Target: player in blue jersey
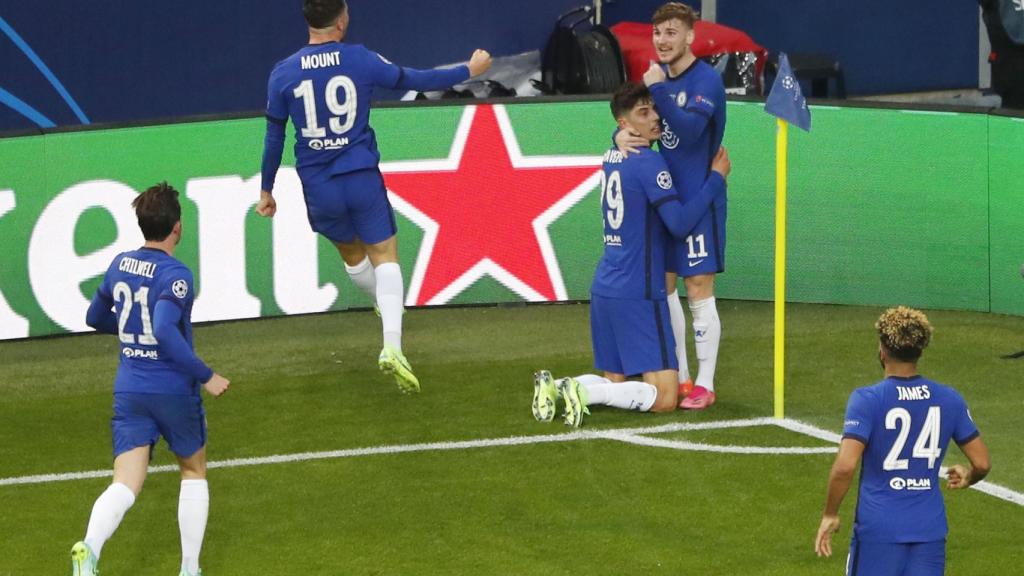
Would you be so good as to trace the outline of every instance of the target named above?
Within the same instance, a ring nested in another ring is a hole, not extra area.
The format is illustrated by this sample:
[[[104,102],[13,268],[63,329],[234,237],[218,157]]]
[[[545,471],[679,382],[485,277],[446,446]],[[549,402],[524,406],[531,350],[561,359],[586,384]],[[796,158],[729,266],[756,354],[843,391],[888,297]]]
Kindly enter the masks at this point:
[[[670,2],[658,8],[653,17],[653,39],[659,62],[653,63],[644,76],[663,124],[659,147],[682,198],[687,199],[700,190],[711,171],[712,160],[722,143],[726,122],[725,90],[720,76],[714,68],[694,55],[690,47],[694,40],[694,27],[699,15],[689,6],[676,2]],[[689,236],[673,245],[668,254],[666,282],[673,330],[677,343],[676,353],[680,367],[681,408],[699,410],[711,406],[716,400],[714,380],[721,334],[721,324],[714,295],[715,275],[725,270],[726,222],[727,203],[724,197],[714,203]],[[692,318],[698,370],[695,386],[689,375],[686,348],[686,319],[676,288],[678,276],[683,277]],[[634,151],[644,144],[642,138],[633,138],[629,131],[621,131],[615,136],[619,150]]]
[[[831,556],[831,536],[839,529],[839,509],[858,465],[862,462],[859,492],[847,570],[848,576],[941,576],[944,572],[947,523],[939,481],[940,468],[951,440],[955,441],[970,463],[970,469],[956,464],[947,470],[949,488],[963,489],[983,479],[991,468],[988,450],[971,418],[965,399],[955,390],[919,375],[916,365],[932,334],[932,328],[923,312],[900,306],[884,312],[876,324],[880,339],[879,354],[886,378],[879,383],[853,391],[847,406],[843,439],[829,478],[827,499],[815,544],[818,556]]]
[[[601,195],[605,248],[591,287],[591,329],[595,366],[604,376],[589,374],[555,381],[546,369],[534,374],[533,414],[538,421],[552,421],[559,395],[565,403],[565,424],[579,427],[590,403],[626,409],[658,412],[675,410],[678,399],[678,374],[665,291],[665,251],[675,238],[687,238],[710,205],[725,196],[726,180],[731,167],[726,151],[721,149],[712,163],[713,170],[701,188],[684,201],[678,195],[664,158],[646,146],[627,158],[614,147],[605,154],[601,182]],[[647,87],[627,82],[612,97],[611,110],[620,128],[632,130],[646,137],[648,144],[661,135],[661,125]],[[626,381],[627,375],[643,374],[643,381]]]
[[[309,27],[309,44],[273,67],[268,84],[267,123],[262,170],[262,189],[256,212],[270,218],[277,212],[272,192],[283,149],[286,123],[290,117],[295,129],[296,169],[301,180],[311,228],[335,245],[353,282],[373,299],[381,315],[384,345],[378,360],[381,370],[394,376],[402,392],[419,391],[419,383],[402,351],[401,342],[404,284],[398,261],[395,219],[378,166],[380,158],[373,129],[369,125],[370,105],[375,87],[423,91],[444,89],[487,71],[492,60],[487,52],[478,49],[467,64],[444,70],[418,70],[397,66],[361,45],[342,43],[350,23],[346,0],[305,0],[303,12]]]
[[[117,335],[120,343],[120,360],[115,381],[112,426],[114,463],[113,482],[94,503],[84,540],[74,544],[71,553],[74,576],[95,576],[102,548],[142,489],[153,447],[162,435],[178,459],[181,475],[178,515],[182,550],[181,576],[199,576],[199,556],[208,516],[209,496],[206,475],[206,421],[199,386],[218,397],[228,389],[229,381],[209,368],[193,352],[191,319],[194,294],[192,272],[172,255],[182,235],[178,192],[163,182],[141,193],[132,203],[146,242],[142,248],[117,255],[105,274],[87,312],[87,324],[101,332]]]

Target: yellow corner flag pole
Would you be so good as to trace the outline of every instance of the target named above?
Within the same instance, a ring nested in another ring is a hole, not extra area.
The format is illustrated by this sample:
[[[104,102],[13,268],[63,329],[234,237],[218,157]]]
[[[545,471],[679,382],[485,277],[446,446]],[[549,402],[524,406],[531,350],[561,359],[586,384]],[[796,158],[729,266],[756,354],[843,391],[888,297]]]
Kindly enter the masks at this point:
[[[788,123],[781,119],[777,119],[778,126],[776,143],[777,149],[776,176],[776,226],[775,250],[774,335],[774,416],[778,419],[784,418],[785,341],[785,310],[786,296],[785,283],[786,261],[786,207]]]

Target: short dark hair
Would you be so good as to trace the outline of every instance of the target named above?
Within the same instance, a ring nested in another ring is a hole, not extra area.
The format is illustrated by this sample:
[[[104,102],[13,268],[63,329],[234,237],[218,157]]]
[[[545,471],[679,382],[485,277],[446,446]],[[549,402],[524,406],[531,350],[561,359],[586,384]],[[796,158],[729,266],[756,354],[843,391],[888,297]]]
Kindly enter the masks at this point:
[[[930,342],[933,329],[925,314],[918,310],[903,306],[887,309],[881,316],[874,326],[878,331],[881,345],[895,360],[906,362],[916,362]]]
[[[132,206],[136,212],[138,223],[147,241],[163,241],[170,235],[175,225],[181,218],[181,208],[178,198],[180,193],[166,182],[162,182],[147,189],[132,201]]]
[[[657,9],[652,18],[652,23],[656,26],[671,19],[679,19],[684,23],[692,30],[699,19],[699,13],[690,6],[679,2],[668,2]]]
[[[652,97],[648,87],[641,83],[627,82],[620,86],[611,99],[611,110],[614,118],[617,119],[627,115],[639,102],[652,102]]]
[[[304,0],[303,13],[309,27],[316,29],[321,29],[331,27],[344,12],[347,8],[346,0]]]

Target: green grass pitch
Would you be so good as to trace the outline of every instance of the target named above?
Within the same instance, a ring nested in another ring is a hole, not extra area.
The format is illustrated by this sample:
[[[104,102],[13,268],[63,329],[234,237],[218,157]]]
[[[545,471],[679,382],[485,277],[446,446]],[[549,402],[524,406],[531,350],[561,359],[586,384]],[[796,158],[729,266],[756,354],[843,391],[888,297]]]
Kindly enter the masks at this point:
[[[211,511],[202,560],[205,575],[428,575],[667,574],[796,575],[843,574],[856,493],[848,495],[833,559],[816,559],[812,550],[832,454],[727,454],[678,449],[695,443],[753,447],[829,447],[829,442],[770,425],[693,431],[681,425],[771,416],[772,304],[726,301],[719,303],[724,332],[718,372],[719,403],[705,413],[641,414],[595,408],[578,438],[528,438],[571,433],[559,422],[538,425],[530,415],[533,370],[546,367],[557,375],[591,372],[587,307],[583,305],[417,310],[407,312],[405,349],[424,386],[421,396],[404,396],[376,370],[380,323],[371,311],[229,323],[197,328],[196,350],[233,384],[223,399],[207,398],[211,461],[361,448],[376,449],[327,459],[211,469]],[[0,344],[0,478],[109,469],[111,385],[118,354],[115,337],[90,335]],[[924,374],[961,389],[993,455],[992,483],[1024,492],[1024,443],[1020,438],[1024,361],[1000,360],[999,355],[1024,348],[1024,319],[984,314],[930,311],[936,333],[920,367]],[[790,305],[788,316],[787,416],[838,433],[849,391],[880,379],[873,323],[882,308]],[[110,481],[108,477],[0,487],[0,576],[70,574],[67,551],[83,535],[93,501]],[[945,494],[950,522],[948,575],[1011,574],[1024,563],[1024,507],[973,490]],[[179,561],[176,473],[156,473],[102,554],[102,575],[176,575]],[[667,445],[649,446],[596,436],[601,431],[675,425],[672,432],[645,435]],[[413,451],[386,453],[380,447],[450,442]],[[173,463],[163,443],[156,448],[154,465]],[[946,464],[963,460],[954,447]]]

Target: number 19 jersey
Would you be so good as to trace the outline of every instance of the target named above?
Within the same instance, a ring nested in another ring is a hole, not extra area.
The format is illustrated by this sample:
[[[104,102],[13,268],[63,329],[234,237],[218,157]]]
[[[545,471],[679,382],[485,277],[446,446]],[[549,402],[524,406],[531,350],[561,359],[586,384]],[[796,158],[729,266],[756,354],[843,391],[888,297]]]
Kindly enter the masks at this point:
[[[333,42],[307,45],[275,66],[268,81],[268,98],[266,114],[269,121],[284,125],[290,117],[295,127],[295,147],[296,167],[304,185],[324,181],[335,175],[376,167],[380,159],[374,131],[369,124],[371,100],[375,86],[393,88],[405,85],[406,70],[363,46]],[[456,69],[432,71],[432,77],[445,80],[447,86],[468,79],[468,69],[463,66]]]
[[[875,385],[856,389],[849,399],[844,426],[844,438],[852,438],[865,444],[854,530],[855,537],[861,542],[898,543],[930,542],[945,539],[948,529],[939,481],[939,470],[951,439],[962,445],[980,435],[969,414],[965,400],[956,390],[918,375],[910,378],[890,377]]]

